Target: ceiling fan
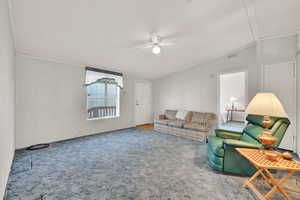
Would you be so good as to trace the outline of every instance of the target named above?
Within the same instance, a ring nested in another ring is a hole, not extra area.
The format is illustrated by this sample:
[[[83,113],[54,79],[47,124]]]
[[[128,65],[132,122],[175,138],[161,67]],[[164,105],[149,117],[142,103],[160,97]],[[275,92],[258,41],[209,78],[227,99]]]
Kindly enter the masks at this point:
[[[160,55],[162,51],[163,47],[170,46],[179,44],[178,45],[182,44],[185,35],[178,33],[174,33],[162,36],[156,33],[157,32],[153,32],[148,35],[148,40],[143,37],[143,38],[136,40],[133,41],[129,44],[123,45],[122,44],[123,48],[130,49],[151,49],[151,52],[155,55]],[[121,45],[117,44],[119,48],[119,46]]]
[[[161,52],[162,47],[164,46],[168,46],[173,45],[173,43],[169,41],[170,42],[164,41],[163,41],[161,36],[156,33],[152,33],[151,35],[150,33],[150,40],[151,44],[149,45],[152,49],[152,53],[156,55],[159,55]]]
[[[161,37],[158,35],[154,33],[150,36],[150,41],[152,44],[152,53],[157,55],[161,53],[161,49],[160,45],[161,41]]]
[[[139,47],[142,48],[151,48],[153,54],[158,55],[161,53],[162,49],[162,47],[167,46],[173,45],[173,43],[169,41],[170,42],[168,42],[164,40],[162,40],[162,37],[156,33],[152,33],[151,35],[150,33],[149,39],[149,43],[143,44],[143,45]]]

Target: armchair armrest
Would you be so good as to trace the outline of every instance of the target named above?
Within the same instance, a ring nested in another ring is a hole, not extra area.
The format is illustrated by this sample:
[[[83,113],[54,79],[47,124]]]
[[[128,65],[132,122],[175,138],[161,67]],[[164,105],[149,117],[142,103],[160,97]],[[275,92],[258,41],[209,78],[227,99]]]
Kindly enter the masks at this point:
[[[167,119],[165,115],[159,115],[159,120],[163,120]]]
[[[215,132],[217,137],[220,137],[224,139],[232,139],[239,140],[241,137],[243,133],[239,132],[232,131],[219,129],[216,129]]]
[[[263,145],[259,144],[255,144],[243,141],[230,139],[225,139],[223,143],[225,145],[223,146],[229,147],[227,146],[234,148],[255,148],[257,149],[261,147]]]

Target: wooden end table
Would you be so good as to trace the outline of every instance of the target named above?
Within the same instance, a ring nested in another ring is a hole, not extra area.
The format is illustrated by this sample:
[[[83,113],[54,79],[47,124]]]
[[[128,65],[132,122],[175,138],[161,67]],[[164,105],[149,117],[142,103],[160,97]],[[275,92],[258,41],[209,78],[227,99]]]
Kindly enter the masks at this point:
[[[284,184],[292,174],[296,172],[300,172],[300,162],[292,160],[287,160],[281,157],[276,161],[271,161],[266,159],[265,155],[261,150],[255,149],[239,148],[235,148],[239,153],[248,160],[257,168],[257,172],[250,178],[246,182],[243,186],[245,188],[249,188],[262,200],[266,200],[271,198],[276,192],[280,192],[286,199],[290,200],[292,199],[287,193],[283,187]],[[257,189],[253,183],[260,174],[263,178],[264,182],[272,188],[268,193],[264,195]],[[277,178],[269,171],[270,169],[287,171],[287,174],[280,179]],[[266,150],[263,151],[266,152]]]

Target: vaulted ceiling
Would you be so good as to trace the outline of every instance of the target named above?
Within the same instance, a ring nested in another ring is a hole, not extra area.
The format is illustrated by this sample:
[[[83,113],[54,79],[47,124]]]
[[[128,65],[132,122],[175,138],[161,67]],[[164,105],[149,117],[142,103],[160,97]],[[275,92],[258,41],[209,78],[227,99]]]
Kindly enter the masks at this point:
[[[119,71],[150,79],[154,79],[170,73],[188,68],[225,54],[250,43],[261,37],[295,32],[300,29],[300,0],[294,0],[179,0],[128,0],[124,1],[116,0],[11,0],[17,52],[43,58],[81,65],[91,65]],[[142,44],[146,44],[149,40],[149,34],[155,32],[161,36],[163,41],[170,41],[174,45],[163,47],[161,56],[152,55],[151,49],[140,48]]]

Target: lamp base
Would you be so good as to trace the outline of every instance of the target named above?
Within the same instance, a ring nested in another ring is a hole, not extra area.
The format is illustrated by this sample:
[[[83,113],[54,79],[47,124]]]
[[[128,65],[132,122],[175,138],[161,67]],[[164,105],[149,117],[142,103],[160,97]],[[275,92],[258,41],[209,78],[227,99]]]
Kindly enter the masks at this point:
[[[271,135],[270,131],[269,133],[270,123],[271,125],[270,121],[270,117],[268,116],[264,116],[264,118],[263,125],[265,129],[263,133],[259,138],[261,142],[263,145],[264,149],[271,149],[274,144],[275,144],[277,140],[278,139]]]

